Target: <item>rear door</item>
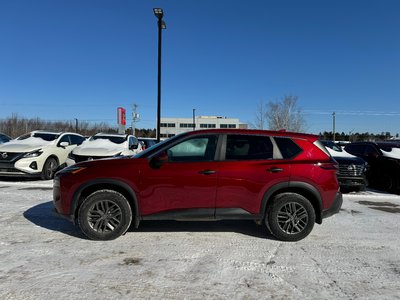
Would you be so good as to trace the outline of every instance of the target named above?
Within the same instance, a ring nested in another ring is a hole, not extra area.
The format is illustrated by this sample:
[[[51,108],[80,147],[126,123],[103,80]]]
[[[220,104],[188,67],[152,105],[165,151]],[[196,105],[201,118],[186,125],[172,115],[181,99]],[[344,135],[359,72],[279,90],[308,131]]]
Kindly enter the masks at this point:
[[[282,157],[274,141],[271,137],[263,135],[251,135],[227,134],[221,151],[222,155],[218,168],[218,183],[216,203],[217,212],[217,216],[226,217],[230,215],[245,214],[258,214],[260,211],[262,199],[266,191],[272,186],[276,184],[289,181],[290,173],[290,165]]]

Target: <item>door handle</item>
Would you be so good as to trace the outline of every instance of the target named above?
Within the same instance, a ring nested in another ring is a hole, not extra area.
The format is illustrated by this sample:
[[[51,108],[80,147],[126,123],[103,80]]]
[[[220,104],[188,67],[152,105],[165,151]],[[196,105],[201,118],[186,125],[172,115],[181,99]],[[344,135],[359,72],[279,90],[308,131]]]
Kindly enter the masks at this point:
[[[271,173],[276,173],[283,172],[283,169],[281,169],[283,168],[273,167],[266,170]]]
[[[216,171],[207,169],[205,170],[199,171],[199,174],[208,175],[210,175],[216,173]]]

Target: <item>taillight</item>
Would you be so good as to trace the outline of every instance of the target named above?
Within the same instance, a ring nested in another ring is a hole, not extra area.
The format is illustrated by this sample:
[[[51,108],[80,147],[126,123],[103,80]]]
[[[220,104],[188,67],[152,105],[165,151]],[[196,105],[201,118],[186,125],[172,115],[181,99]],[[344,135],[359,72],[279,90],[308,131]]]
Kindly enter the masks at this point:
[[[338,168],[339,170],[338,163],[334,161],[330,162],[319,162],[315,165],[323,169],[328,170],[336,170],[337,172]]]

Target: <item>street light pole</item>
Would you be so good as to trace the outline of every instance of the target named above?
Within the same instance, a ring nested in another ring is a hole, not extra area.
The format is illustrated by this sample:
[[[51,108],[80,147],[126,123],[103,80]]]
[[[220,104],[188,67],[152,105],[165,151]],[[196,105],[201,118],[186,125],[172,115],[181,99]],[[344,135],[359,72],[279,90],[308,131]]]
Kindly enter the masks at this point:
[[[196,128],[195,117],[195,110],[197,109],[193,109],[193,130],[197,129]]]
[[[166,25],[164,21],[163,20],[163,10],[160,8],[153,8],[153,11],[158,20],[157,26],[158,24],[158,71],[157,90],[158,88],[157,97],[157,142],[160,142],[160,137],[161,105],[161,60],[162,38],[162,29],[166,29]]]
[[[334,111],[332,115],[333,117],[333,142],[335,142],[336,128],[336,114]]]

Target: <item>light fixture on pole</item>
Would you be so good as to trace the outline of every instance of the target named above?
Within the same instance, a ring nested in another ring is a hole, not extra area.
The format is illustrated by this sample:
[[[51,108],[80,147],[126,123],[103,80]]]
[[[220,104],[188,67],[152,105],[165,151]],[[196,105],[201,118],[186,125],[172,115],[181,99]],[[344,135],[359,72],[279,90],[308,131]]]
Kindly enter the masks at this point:
[[[158,73],[157,90],[158,88],[157,97],[157,142],[160,142],[160,135],[161,113],[161,59],[162,37],[162,29],[166,29],[166,25],[162,18],[163,18],[163,10],[160,8],[153,8],[154,15],[157,17],[158,21],[157,26],[158,24]]]

